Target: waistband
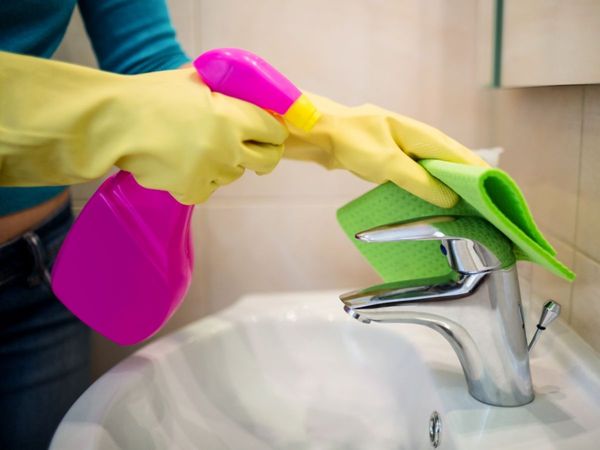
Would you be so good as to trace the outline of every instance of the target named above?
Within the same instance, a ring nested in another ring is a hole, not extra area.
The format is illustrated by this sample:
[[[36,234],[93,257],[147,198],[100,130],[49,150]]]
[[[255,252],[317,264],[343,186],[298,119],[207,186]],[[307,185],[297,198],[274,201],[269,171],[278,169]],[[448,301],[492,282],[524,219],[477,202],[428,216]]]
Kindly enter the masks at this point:
[[[49,267],[54,259],[73,220],[70,201],[68,201],[35,229],[28,231],[6,243],[0,245],[0,289],[26,279],[32,286],[44,281],[49,282]]]

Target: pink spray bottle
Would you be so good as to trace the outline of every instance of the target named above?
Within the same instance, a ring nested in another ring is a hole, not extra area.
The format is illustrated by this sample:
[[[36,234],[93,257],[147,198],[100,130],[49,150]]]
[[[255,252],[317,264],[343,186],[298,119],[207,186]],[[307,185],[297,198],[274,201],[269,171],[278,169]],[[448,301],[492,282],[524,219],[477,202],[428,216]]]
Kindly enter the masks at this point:
[[[61,248],[52,271],[52,288],[55,294],[79,319],[104,336],[122,345],[136,344],[156,333],[178,308],[190,285],[193,268],[193,254],[190,224],[193,207],[180,204],[167,192],[143,188],[137,183],[131,173],[121,171],[106,180],[89,200],[74,223]],[[281,116],[292,125],[309,131],[318,119],[319,113],[309,100],[289,80],[258,56],[240,49],[216,49],[204,53],[194,61],[194,65],[203,81],[210,89],[254,104]]]

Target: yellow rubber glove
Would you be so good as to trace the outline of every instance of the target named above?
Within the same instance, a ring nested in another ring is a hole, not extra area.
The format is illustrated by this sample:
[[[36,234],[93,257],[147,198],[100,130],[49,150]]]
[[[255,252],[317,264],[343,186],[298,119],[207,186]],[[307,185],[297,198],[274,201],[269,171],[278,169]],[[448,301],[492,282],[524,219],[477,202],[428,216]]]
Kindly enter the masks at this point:
[[[286,142],[284,157],[291,159],[314,161],[330,169],[344,168],[364,179],[378,184],[390,181],[417,196],[440,207],[452,207],[458,200],[457,194],[433,177],[415,161],[422,159],[437,159],[487,167],[485,162],[472,152],[433,127],[371,105],[348,107],[336,103],[328,99],[307,93],[309,98],[323,115],[309,133],[290,127],[290,136]]]
[[[288,132],[282,123],[258,107],[242,101],[211,92],[200,80],[194,69],[176,70],[129,76],[119,75],[74,65],[14,54],[0,52],[0,186],[33,186],[78,183],[101,177],[114,165],[133,173],[137,181],[145,187],[169,191],[179,201],[186,204],[202,202],[219,186],[232,182],[249,169],[261,174],[270,172],[279,161]]]

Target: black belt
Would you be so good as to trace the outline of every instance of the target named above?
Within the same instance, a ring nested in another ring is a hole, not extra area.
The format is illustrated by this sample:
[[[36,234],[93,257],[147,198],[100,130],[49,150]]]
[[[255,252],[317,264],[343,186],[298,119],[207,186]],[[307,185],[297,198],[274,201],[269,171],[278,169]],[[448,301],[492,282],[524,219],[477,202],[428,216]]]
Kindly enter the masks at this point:
[[[20,281],[26,281],[33,286],[42,282],[50,283],[49,267],[60,247],[63,239],[57,239],[64,235],[72,223],[73,217],[69,201],[35,230],[28,231],[12,240],[0,245],[0,289]]]

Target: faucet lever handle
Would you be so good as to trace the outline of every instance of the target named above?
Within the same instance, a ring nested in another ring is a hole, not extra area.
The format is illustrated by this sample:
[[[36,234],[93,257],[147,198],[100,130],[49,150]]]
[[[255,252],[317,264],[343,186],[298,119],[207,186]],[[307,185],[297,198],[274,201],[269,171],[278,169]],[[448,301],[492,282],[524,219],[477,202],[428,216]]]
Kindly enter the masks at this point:
[[[446,257],[451,268],[461,274],[470,274],[485,273],[501,268],[501,263],[494,253],[487,248],[484,244],[476,240],[449,234],[442,230],[439,225],[450,222],[482,219],[467,217],[457,218],[450,216],[435,216],[428,218],[390,224],[369,229],[356,234],[355,238],[364,242],[371,243],[432,240],[441,240],[440,250]],[[493,227],[490,223],[486,225]]]
[[[556,319],[557,319],[560,314],[561,310],[561,305],[553,300],[549,300],[549,301],[545,303],[538,323],[536,326],[536,330],[533,337],[528,345],[528,350],[530,353],[537,342],[542,332]]]

